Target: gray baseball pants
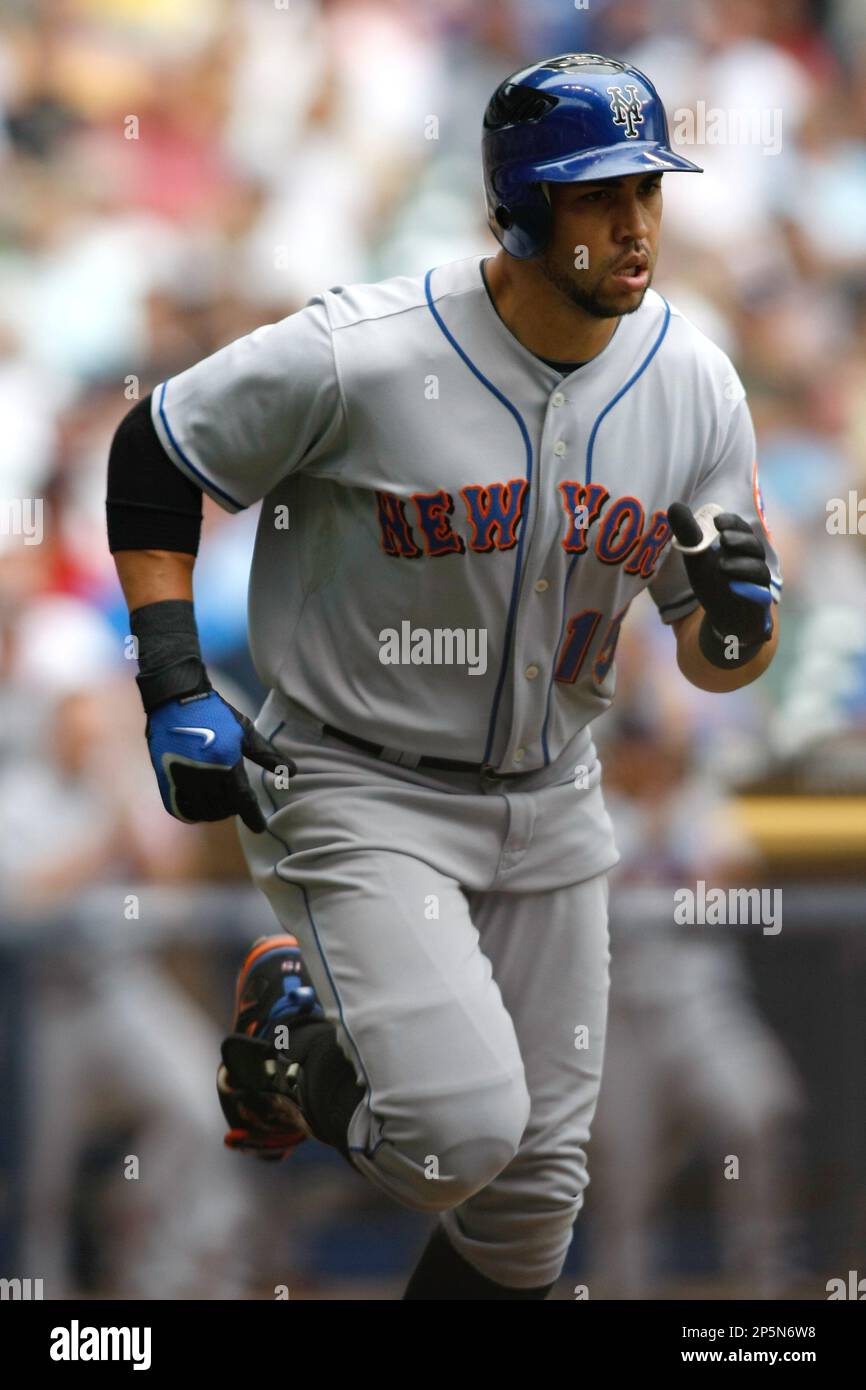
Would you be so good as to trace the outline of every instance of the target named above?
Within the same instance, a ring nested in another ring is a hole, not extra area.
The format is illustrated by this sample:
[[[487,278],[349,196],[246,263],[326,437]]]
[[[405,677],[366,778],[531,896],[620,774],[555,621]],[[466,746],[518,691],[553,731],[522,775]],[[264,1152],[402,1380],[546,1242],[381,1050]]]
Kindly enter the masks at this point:
[[[594,758],[589,787],[576,791],[571,756],[547,774],[548,785],[517,791],[515,780],[404,767],[341,743],[272,692],[255,725],[298,765],[288,789],[280,790],[272,774],[249,767],[269,829],[259,836],[239,827],[253,879],[269,899],[282,928],[296,936],[320,999],[365,1093],[348,1127],[352,1163],[376,1186],[407,1207],[438,1213],[458,1253],[486,1277],[514,1288],[533,1288],[559,1277],[589,1179],[585,1149],[599,1093],[605,1041],[609,976],[607,871],[617,861]],[[541,781],[528,773],[520,787]]]

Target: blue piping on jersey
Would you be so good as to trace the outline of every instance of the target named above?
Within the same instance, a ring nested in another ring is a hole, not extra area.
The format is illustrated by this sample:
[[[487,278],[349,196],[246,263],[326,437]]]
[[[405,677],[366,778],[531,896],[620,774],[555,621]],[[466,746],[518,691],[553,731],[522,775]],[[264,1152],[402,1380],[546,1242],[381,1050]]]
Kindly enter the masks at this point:
[[[599,427],[607,415],[637,381],[649,365],[657,352],[667,332],[671,314],[670,304],[664,299],[665,315],[658,334],[642,363],[597,416],[589,437],[586,454],[585,487],[592,481],[592,466],[594,446]],[[541,739],[545,767],[549,765],[550,759],[547,739],[556,661],[561,647],[566,617],[567,593],[572,574],[580,555],[575,553],[570,563],[564,584],[560,630],[554,653],[548,689],[545,717]]]
[[[367,1087],[366,1107],[379,1126],[381,1136],[372,1149],[368,1151],[357,1146],[349,1146],[350,1152],[359,1152],[369,1158],[373,1157],[378,1149],[386,1140],[382,1132],[384,1122],[374,1112],[371,1105],[372,1086],[357,1045],[346,1022],[341,998],[323,948],[312,912],[306,887],[281,874],[278,861],[274,866],[275,875],[281,881],[299,889],[303,897],[307,917],[321,961],[337,1004],[341,1025],[352,1046]],[[275,813],[279,809],[265,782],[265,769],[261,773],[261,785]],[[290,856],[292,852],[288,843],[267,826],[267,831]],[[284,725],[282,720],[268,737],[268,741],[272,740]]]
[[[165,413],[164,404],[167,382],[162,385],[159,401],[159,414],[171,445],[187,467],[209,492],[217,494],[226,501],[238,512],[246,509],[246,504],[240,503],[206,477],[192,462],[181,448],[172,431]]]
[[[499,708],[510,652],[517,606],[517,598],[522,570],[523,546],[532,485],[533,455],[532,445],[526,425],[518,409],[480,370],[472,361],[446,326],[433,301],[430,287],[433,268],[425,275],[425,293],[428,306],[435,321],[448,342],[479,381],[509,411],[516,421],[522,436],[526,452],[526,481],[525,508],[521,522],[516,550],[515,567],[505,632],[503,654],[491,709],[487,737],[482,762],[486,764],[490,759]]]
[[[662,615],[676,608],[682,607],[684,604],[693,602],[698,603],[696,596],[692,591],[689,591],[676,600],[658,606],[658,614]]]

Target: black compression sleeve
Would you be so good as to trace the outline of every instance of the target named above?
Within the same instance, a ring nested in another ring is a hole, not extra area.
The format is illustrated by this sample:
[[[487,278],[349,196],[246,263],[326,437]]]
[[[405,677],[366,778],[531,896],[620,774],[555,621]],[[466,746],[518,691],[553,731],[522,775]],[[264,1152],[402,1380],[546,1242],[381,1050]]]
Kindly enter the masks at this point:
[[[202,516],[202,491],[176,467],[163,448],[152,422],[149,395],[128,412],[116,430],[110,447],[106,504],[109,551],[153,549],[197,554]]]

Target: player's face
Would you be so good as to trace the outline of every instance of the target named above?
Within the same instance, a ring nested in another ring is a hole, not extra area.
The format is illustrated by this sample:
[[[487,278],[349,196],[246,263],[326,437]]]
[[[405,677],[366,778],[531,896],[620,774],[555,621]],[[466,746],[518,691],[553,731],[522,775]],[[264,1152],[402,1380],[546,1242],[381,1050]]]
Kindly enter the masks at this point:
[[[662,208],[661,174],[652,173],[578,184],[548,184],[553,212],[553,230],[548,244],[537,260],[540,271],[560,293],[591,316],[604,319],[634,312],[640,305],[651,282],[656,261]]]

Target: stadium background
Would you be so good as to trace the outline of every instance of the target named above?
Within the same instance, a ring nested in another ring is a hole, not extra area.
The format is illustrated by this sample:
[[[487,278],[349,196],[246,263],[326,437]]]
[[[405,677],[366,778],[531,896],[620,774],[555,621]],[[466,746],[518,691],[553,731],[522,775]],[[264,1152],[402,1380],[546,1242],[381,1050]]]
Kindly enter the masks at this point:
[[[619,705],[596,729],[623,859],[612,894],[613,996],[607,1070],[590,1156],[591,1183],[558,1298],[587,1283],[592,1298],[825,1297],[828,1278],[866,1275],[866,1151],[863,876],[866,819],[866,541],[827,531],[827,502],[866,487],[866,11],[857,0],[419,0],[5,0],[0,14],[0,801],[0,1276],[43,1279],[44,1297],[273,1298],[396,1298],[430,1223],[386,1202],[322,1146],[308,1144],[277,1169],[224,1152],[212,1076],[243,944],[273,921],[246,881],[232,826],[184,827],[164,816],[146,755],[133,664],[123,658],[127,619],[105,543],[103,506],[108,442],[123,413],[156,383],[247,331],[299,308],[318,287],[403,273],[494,247],[483,220],[478,150],[484,100],[504,74],[548,52],[602,51],[637,62],[657,83],[669,111],[782,112],[781,149],[743,140],[683,149],[708,170],[701,179],[668,180],[658,287],[730,353],[744,379],[759,435],[763,497],[784,560],[786,587],[779,657],[764,681],[731,697],[701,696],[677,675],[671,641],[649,605],[636,604],[619,649]],[[221,689],[252,711],[261,697],[245,649],[245,584],[256,515],[226,516],[208,502],[195,590],[205,653]],[[783,891],[783,929],[673,924],[673,890],[699,882]],[[22,498],[43,501],[41,544],[14,533]],[[724,1177],[730,1155],[740,1158],[739,1180]]]

